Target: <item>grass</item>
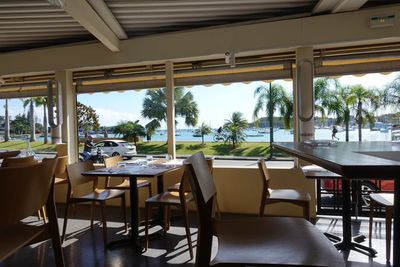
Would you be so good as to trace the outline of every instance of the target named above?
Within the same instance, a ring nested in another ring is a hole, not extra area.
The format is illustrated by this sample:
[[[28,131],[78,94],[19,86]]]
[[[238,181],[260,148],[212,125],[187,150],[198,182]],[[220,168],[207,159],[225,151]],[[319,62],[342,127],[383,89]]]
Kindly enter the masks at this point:
[[[11,140],[13,141],[5,142],[0,142],[0,149],[17,150],[27,149],[26,141],[20,140]],[[31,148],[37,152],[55,152],[56,150],[56,145],[54,144],[44,144],[43,141],[34,141],[36,142],[31,142]]]
[[[263,142],[243,142],[238,148],[233,149],[231,144],[218,142],[210,142],[203,144],[196,142],[185,142],[181,141],[176,143],[177,155],[190,155],[200,151],[207,155],[221,155],[228,156],[251,157],[268,157],[270,153],[269,143]],[[166,142],[156,141],[150,142],[141,142],[137,143],[137,154],[150,154],[154,155],[167,154],[167,146]],[[32,149],[37,153],[56,152],[56,144],[45,144],[41,141],[37,141],[35,142],[31,142]],[[17,150],[26,149],[26,141],[17,140],[13,140],[8,142],[0,142],[0,149]],[[84,144],[80,144],[81,151]],[[279,153],[274,152],[275,157],[277,154]]]
[[[237,148],[233,149],[231,144],[225,143],[214,142],[210,142],[203,144],[196,142],[185,142],[177,142],[176,145],[177,154],[182,155],[190,155],[200,151],[207,155],[220,155],[233,156],[254,157],[258,157],[263,156],[265,157],[269,155],[269,143],[261,142],[247,142],[243,143]],[[161,142],[153,141],[149,143],[143,142],[137,144],[137,150],[138,154],[167,154],[167,146],[166,142]]]

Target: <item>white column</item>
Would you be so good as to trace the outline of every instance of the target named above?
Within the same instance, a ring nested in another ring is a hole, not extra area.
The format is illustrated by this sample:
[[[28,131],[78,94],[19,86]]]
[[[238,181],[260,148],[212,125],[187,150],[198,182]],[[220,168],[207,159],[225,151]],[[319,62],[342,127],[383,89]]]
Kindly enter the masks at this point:
[[[314,72],[313,49],[312,47],[303,47],[296,49],[296,68],[293,85],[294,87],[294,98],[295,108],[294,106],[295,120],[295,142],[314,139],[314,101],[313,84]]]
[[[69,157],[69,162],[73,163],[78,161],[78,150],[77,127],[76,102],[76,93],[75,89],[73,85],[72,71],[63,71],[56,71],[55,76],[56,80],[60,81],[62,88],[62,98],[63,120],[63,124],[61,125],[62,139],[63,143],[66,143]]]
[[[176,151],[175,128],[175,107],[174,102],[175,104],[174,97],[175,99],[174,92],[174,75],[173,62],[169,61],[165,63],[166,75],[166,87],[167,91],[166,95],[167,101],[167,127],[168,137],[167,141],[168,145],[168,154],[171,155],[175,160],[176,156]]]

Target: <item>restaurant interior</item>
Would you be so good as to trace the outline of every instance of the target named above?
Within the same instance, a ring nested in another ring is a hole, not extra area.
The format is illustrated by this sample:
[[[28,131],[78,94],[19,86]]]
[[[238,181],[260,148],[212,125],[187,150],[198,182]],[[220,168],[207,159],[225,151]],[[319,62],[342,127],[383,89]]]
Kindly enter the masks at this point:
[[[0,2],[0,99],[22,98],[44,96],[54,100],[49,106],[52,131],[57,142],[57,158],[38,161],[33,157],[18,157],[19,151],[0,151],[0,179],[4,181],[1,191],[0,266],[207,266],[400,266],[400,182],[395,179],[400,167],[400,147],[392,143],[378,144],[366,142],[355,147],[343,143],[336,147],[311,141],[314,137],[314,78],[373,73],[388,73],[400,70],[400,5],[399,1],[353,0],[224,0],[156,1],[100,0],[12,0]],[[275,148],[287,153],[294,159],[284,166],[262,159],[250,166],[216,164],[216,160],[200,153],[179,160],[176,153],[174,87],[238,82],[271,81],[279,79],[293,80],[294,108],[294,141],[289,143],[276,144]],[[167,130],[168,158],[138,164],[121,163],[121,158],[113,158],[103,164],[79,162],[77,114],[77,98],[78,94],[161,88],[167,89]],[[350,212],[350,188],[354,189],[353,182],[362,178],[393,179],[395,194],[371,196],[371,203],[386,211],[386,218],[374,217],[373,223]],[[317,213],[316,179],[333,178],[342,180],[343,194],[342,213],[338,216],[323,216]]]

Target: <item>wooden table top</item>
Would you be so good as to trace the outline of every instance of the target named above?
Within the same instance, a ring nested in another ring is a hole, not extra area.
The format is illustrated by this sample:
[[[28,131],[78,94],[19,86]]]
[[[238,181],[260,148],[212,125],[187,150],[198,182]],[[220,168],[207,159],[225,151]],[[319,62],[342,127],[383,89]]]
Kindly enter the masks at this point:
[[[333,172],[348,178],[364,178],[387,179],[392,179],[400,176],[400,143],[390,142],[377,142],[340,142],[331,146],[314,146],[303,143],[285,142],[272,144],[274,147],[291,155],[315,164]]]

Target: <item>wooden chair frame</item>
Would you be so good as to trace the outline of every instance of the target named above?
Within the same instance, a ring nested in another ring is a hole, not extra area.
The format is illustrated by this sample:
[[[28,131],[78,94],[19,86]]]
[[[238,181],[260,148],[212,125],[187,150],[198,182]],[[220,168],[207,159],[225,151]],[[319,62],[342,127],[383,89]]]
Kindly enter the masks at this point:
[[[0,195],[0,203],[6,201],[9,205],[1,205],[0,212],[3,215],[0,221],[0,229],[2,229],[0,247],[0,260],[3,260],[20,248],[24,246],[42,241],[51,238],[57,267],[64,267],[64,259],[60,239],[54,197],[54,169],[57,159],[53,159],[43,163],[25,166],[0,168],[0,176],[2,183],[2,188],[6,189]],[[36,210],[45,205],[46,207],[49,221],[41,226],[33,226],[20,223],[18,221],[30,215]]]
[[[216,190],[211,174],[208,169],[202,152],[198,152],[185,161],[185,171],[188,176],[197,205],[199,225],[195,267],[206,267],[211,265],[226,266],[315,266],[345,266],[343,258],[330,241],[317,229],[309,222],[301,218],[279,217],[253,217],[224,220],[218,220],[213,217],[213,213]],[[211,253],[214,234],[218,239],[218,251],[215,259],[211,263]]]
[[[259,216],[264,216],[265,206],[269,204],[280,203],[284,202],[285,203],[289,203],[293,204],[302,208],[303,212],[303,216],[306,220],[310,221],[310,197],[308,193],[303,193],[297,190],[291,189],[278,189],[274,190],[269,188],[270,176],[269,172],[264,159],[261,159],[257,162],[263,184],[263,191],[261,197],[259,212]],[[299,198],[285,198],[285,195],[295,195]],[[275,197],[273,193],[277,193],[281,196]]]
[[[126,209],[125,194],[125,190],[120,190],[110,189],[100,190],[97,188],[98,182],[98,177],[94,176],[84,176],[81,174],[85,171],[94,170],[93,162],[89,161],[88,161],[71,164],[67,166],[68,178],[67,200],[65,210],[63,229],[61,240],[64,241],[66,232],[68,218],[69,206],[70,204],[87,202],[92,202],[91,211],[91,220],[90,225],[92,229],[93,227],[94,203],[98,202],[100,204],[101,216],[103,231],[104,248],[106,248],[108,244],[107,239],[107,222],[105,214],[105,201],[110,199],[121,198],[122,207],[125,226],[125,231],[127,231]],[[91,182],[93,187],[93,192],[82,196],[72,196],[72,189],[77,186]]]

